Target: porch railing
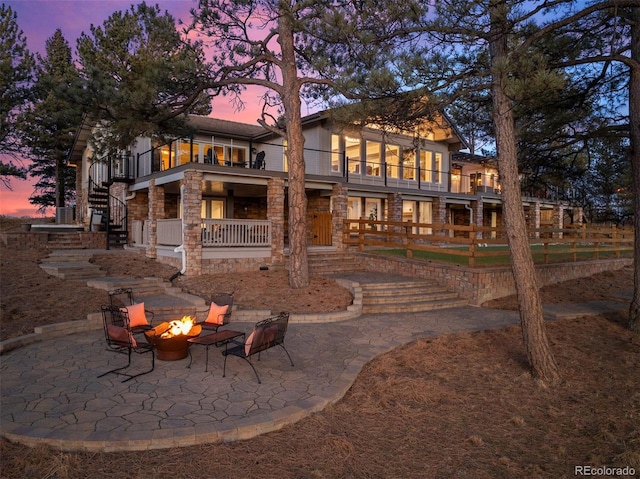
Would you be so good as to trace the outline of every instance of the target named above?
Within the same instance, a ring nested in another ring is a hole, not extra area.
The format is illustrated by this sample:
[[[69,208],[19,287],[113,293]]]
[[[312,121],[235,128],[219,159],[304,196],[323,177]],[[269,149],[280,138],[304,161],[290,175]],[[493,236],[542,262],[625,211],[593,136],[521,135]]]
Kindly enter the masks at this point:
[[[269,247],[271,243],[271,220],[226,219],[201,219],[202,247]],[[167,246],[179,246],[182,242],[182,219],[162,219],[157,221],[157,244]],[[143,234],[141,223],[138,236],[146,245],[147,234]]]
[[[271,221],[267,220],[202,219],[202,241],[203,247],[218,247],[222,246],[227,247],[241,246],[264,247],[271,245]]]

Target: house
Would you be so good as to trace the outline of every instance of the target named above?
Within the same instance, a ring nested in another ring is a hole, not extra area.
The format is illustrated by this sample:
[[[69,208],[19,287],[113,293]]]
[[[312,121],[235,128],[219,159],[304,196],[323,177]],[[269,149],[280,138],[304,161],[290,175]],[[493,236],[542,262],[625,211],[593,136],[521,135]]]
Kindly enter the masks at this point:
[[[259,126],[201,116],[189,116],[192,135],[157,145],[150,138],[140,138],[117,158],[97,159],[92,157],[89,126],[85,125],[79,130],[70,160],[77,168],[77,219],[88,229],[105,229],[110,246],[126,244],[130,247],[144,248],[148,256],[177,266],[185,274],[255,270],[284,264],[287,250],[287,167],[284,140]],[[445,115],[412,131],[384,131],[374,125],[361,129],[340,127],[328,114],[322,112],[304,117],[307,210],[309,247],[343,250],[342,233],[344,219],[365,219],[497,226],[502,224],[500,187],[496,164],[491,160],[459,152],[467,146]],[[537,227],[548,217],[557,228],[562,225],[565,205],[528,197],[525,204],[531,226]]]

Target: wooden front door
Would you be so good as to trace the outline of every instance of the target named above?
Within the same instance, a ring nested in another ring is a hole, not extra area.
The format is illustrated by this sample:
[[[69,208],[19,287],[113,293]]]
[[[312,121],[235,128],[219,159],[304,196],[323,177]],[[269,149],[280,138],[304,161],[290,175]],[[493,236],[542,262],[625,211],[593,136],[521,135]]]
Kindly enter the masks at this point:
[[[311,227],[312,235],[312,240],[311,244],[314,246],[332,246],[332,214],[329,212],[321,212],[313,214]]]

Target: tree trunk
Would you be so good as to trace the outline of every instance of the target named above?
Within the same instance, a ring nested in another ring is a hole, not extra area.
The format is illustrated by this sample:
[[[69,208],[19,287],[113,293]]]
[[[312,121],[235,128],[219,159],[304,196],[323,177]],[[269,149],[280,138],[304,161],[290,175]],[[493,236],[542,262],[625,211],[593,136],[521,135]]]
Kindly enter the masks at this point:
[[[307,248],[307,200],[305,190],[304,136],[302,129],[300,91],[301,86],[296,66],[294,45],[292,20],[288,11],[284,11],[279,20],[279,39],[282,55],[282,63],[281,67],[283,91],[281,96],[283,101],[286,124],[288,175],[289,182],[288,189],[289,223],[289,282],[291,287],[296,289],[305,287],[309,285],[309,278]]]
[[[495,126],[499,173],[502,187],[503,206],[507,235],[507,239],[511,254],[512,267],[519,307],[523,339],[529,362],[535,377],[551,382],[559,379],[559,372],[546,335],[541,301],[537,285],[536,272],[529,244],[519,182],[515,133],[515,124],[513,116],[512,103],[505,93],[508,70],[506,4],[498,0],[492,0],[490,8],[491,26],[490,52],[491,56],[493,116]]]
[[[634,285],[632,301],[630,305],[628,328],[636,332],[640,331],[640,8],[632,8],[631,19],[631,53],[632,65],[630,70],[629,103],[630,145],[630,155],[633,179],[634,229],[635,234],[634,243]]]

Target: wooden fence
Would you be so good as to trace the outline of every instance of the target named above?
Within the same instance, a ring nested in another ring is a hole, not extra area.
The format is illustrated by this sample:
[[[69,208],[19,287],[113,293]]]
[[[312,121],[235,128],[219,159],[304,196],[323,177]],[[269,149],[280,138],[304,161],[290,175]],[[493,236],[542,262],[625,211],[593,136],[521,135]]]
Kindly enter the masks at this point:
[[[406,250],[406,257],[413,257],[415,252],[423,252],[432,260],[438,261],[438,257],[451,256],[470,266],[491,265],[508,262],[510,257],[506,236],[507,232],[504,227],[455,226],[448,224],[401,222],[362,219],[358,220],[344,220],[343,239],[344,244],[354,246],[361,250],[381,249]],[[528,229],[529,241],[537,261],[547,263],[553,260],[576,261],[583,259],[598,259],[607,255],[616,257],[633,252],[634,233],[632,228],[605,227],[585,225],[578,227],[569,227],[561,229],[545,228]]]

